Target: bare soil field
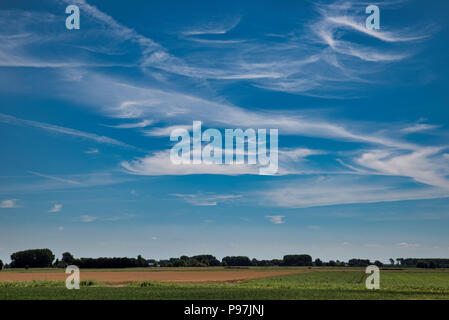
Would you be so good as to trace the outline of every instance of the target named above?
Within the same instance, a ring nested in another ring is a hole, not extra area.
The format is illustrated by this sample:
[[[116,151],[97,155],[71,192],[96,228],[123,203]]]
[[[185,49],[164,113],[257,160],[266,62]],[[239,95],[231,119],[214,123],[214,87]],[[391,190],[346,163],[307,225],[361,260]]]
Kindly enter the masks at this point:
[[[157,272],[125,271],[121,272],[109,271],[81,271],[81,280],[94,280],[111,284],[124,284],[133,282],[144,281],[172,282],[185,283],[199,283],[222,282],[238,282],[248,280],[277,276],[302,273],[308,272],[306,270],[258,271],[253,270],[225,271],[161,271]],[[2,272],[0,275],[0,282],[17,281],[49,280],[53,281],[64,280],[69,276],[61,272]]]

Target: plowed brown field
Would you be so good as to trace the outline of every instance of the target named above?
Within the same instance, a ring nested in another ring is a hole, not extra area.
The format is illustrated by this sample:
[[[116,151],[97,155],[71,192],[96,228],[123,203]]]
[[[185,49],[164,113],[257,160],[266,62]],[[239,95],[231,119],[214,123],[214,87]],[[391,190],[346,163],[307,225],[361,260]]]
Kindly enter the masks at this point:
[[[122,284],[141,281],[176,282],[192,283],[223,282],[235,282],[254,279],[308,272],[303,270],[269,271],[256,271],[252,270],[230,271],[162,271],[155,272],[127,271],[81,271],[81,280],[94,280],[111,284]],[[69,276],[62,272],[0,272],[0,282],[11,281],[53,280],[64,280]]]

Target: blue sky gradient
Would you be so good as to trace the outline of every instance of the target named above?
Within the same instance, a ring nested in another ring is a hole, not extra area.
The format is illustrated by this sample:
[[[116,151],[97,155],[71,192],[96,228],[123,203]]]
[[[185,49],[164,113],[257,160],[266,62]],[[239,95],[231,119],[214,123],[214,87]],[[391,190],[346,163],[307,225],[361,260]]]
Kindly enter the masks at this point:
[[[29,248],[48,247],[58,255],[67,250],[76,256],[143,256],[156,259],[206,253],[222,257],[228,255],[246,255],[259,258],[279,258],[286,254],[309,253],[315,258],[347,260],[354,257],[384,260],[400,257],[449,257],[449,87],[448,1],[434,1],[431,6],[419,1],[392,1],[369,3],[350,1],[212,1],[63,1],[49,0],[36,2],[7,0],[0,3],[0,131],[3,151],[0,160],[0,259],[8,262],[10,253]],[[192,121],[202,121],[204,128],[279,129],[279,173],[262,177],[256,165],[206,166],[174,166],[169,159],[171,129],[192,126]],[[380,30],[365,29],[365,7],[373,3],[380,7]],[[65,8],[71,3],[80,6],[80,30],[67,30]]]

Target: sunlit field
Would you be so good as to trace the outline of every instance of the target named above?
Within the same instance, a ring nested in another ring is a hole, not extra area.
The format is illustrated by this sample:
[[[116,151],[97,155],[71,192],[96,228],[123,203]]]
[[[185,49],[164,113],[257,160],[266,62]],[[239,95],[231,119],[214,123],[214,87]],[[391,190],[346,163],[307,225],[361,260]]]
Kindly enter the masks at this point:
[[[412,269],[381,270],[380,290],[366,290],[365,285],[366,275],[362,269],[349,268],[267,268],[249,268],[253,272],[276,271],[283,271],[287,270],[297,272],[292,274],[262,278],[251,280],[219,282],[197,283],[164,282],[152,281],[136,281],[118,284],[87,279],[83,279],[79,290],[66,290],[64,281],[39,280],[19,282],[0,281],[0,299],[90,299],[190,299],[194,300],[209,299],[233,299],[237,300],[254,299],[403,299],[449,299],[449,269],[430,270]],[[204,273],[227,270],[235,273],[236,269],[213,268],[170,268],[171,272],[199,272]],[[31,273],[54,271],[54,269],[37,269],[35,270],[7,270],[8,273],[24,272]],[[139,269],[138,272],[162,272],[168,269]],[[133,272],[138,271],[133,269],[115,270],[115,272]],[[248,272],[248,269],[237,269],[238,272]],[[106,269],[98,270],[95,272],[106,272]]]

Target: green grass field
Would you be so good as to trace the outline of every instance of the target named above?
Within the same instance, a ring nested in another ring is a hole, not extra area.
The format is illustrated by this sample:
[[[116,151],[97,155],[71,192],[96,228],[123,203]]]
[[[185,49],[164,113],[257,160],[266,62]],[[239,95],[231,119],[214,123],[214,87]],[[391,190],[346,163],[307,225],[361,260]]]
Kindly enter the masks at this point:
[[[233,300],[260,299],[449,299],[449,270],[427,270],[411,269],[400,271],[381,271],[381,289],[374,291],[365,289],[365,273],[361,270],[348,269],[347,271],[323,271],[274,277],[247,281],[239,283],[190,284],[143,282],[132,283],[124,287],[110,287],[105,284],[92,281],[84,281],[80,290],[66,290],[64,282],[53,281],[15,282],[6,282],[0,283],[0,300],[9,299],[90,299],[190,299],[194,300],[211,299],[229,299]]]

